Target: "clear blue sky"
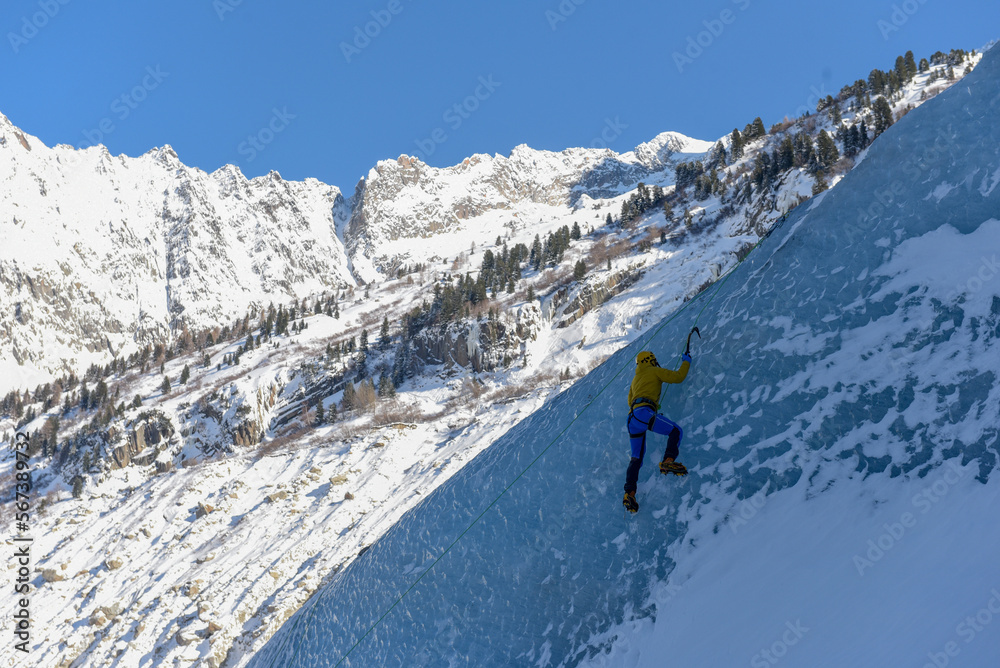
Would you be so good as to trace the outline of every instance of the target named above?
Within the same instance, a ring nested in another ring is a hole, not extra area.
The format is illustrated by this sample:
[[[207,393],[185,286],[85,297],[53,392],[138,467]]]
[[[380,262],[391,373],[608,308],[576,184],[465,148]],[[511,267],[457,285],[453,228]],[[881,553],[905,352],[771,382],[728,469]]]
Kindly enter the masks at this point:
[[[111,2],[107,0],[6,0],[2,20],[0,110],[17,125],[51,145],[105,143],[114,154],[140,155],[156,145],[172,144],[183,162],[210,171],[233,161],[250,177],[276,170],[289,179],[314,177],[341,187],[347,196],[377,160],[421,152],[432,166],[449,166],[474,153],[506,153],[520,143],[547,150],[606,144],[623,152],[667,129],[710,140],[761,116],[767,126],[814,103],[816,92],[833,93],[876,68],[891,69],[896,56],[912,49],[918,59],[939,50],[979,48],[999,35],[995,0],[845,0],[835,3],[711,0],[705,3],[601,0],[484,1],[352,0],[342,2],[239,0]]]

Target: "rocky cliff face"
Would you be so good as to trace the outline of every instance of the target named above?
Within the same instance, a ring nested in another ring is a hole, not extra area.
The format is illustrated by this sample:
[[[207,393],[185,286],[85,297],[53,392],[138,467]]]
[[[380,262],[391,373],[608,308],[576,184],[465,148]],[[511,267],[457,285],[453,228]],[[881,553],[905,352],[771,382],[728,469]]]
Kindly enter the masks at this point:
[[[571,148],[561,152],[539,151],[521,144],[509,156],[477,154],[450,168],[433,168],[414,157],[403,155],[396,160],[380,161],[356,187],[351,218],[346,228],[345,241],[354,262],[372,272],[384,271],[412,253],[412,240],[452,235],[473,237],[470,231],[479,229],[484,236],[483,224],[488,221],[500,228],[520,228],[543,216],[547,207],[563,210],[579,206],[586,199],[610,198],[632,189],[641,181],[671,183],[675,164],[702,154],[713,145],[675,133],[665,133],[627,153],[620,155],[608,149]]]
[[[6,371],[16,365],[56,372],[127,354],[145,343],[166,340],[185,325],[193,329],[231,323],[253,307],[355,283],[336,224],[349,218],[349,209],[339,190],[314,180],[287,182],[276,173],[249,180],[231,165],[210,174],[183,165],[169,146],[135,158],[113,157],[101,146],[79,151],[67,146],[48,148],[0,117],[0,230],[5,243],[0,248],[0,356]]]
[[[489,318],[466,320],[451,324],[445,328],[426,328],[413,338],[413,353],[423,364],[443,364],[447,367],[458,366],[479,372],[508,367],[522,358],[527,342],[536,339],[543,325],[542,313],[537,303],[533,302]]]

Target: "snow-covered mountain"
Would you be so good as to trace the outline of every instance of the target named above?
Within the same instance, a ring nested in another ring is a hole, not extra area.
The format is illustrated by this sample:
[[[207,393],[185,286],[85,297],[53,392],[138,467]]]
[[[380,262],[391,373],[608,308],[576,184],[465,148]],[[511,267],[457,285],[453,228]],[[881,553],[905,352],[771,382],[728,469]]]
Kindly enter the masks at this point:
[[[1000,266],[992,253],[1000,244],[1000,56],[995,48],[965,82],[908,114],[872,145],[863,161],[834,188],[796,210],[729,278],[662,322],[515,427],[412,510],[366,553],[336,575],[249,664],[253,666],[663,666],[995,665],[1000,649],[996,556],[1000,543],[996,529],[1000,356]],[[686,479],[665,479],[654,466],[663,441],[654,436],[639,483],[640,514],[627,519],[619,506],[627,457],[624,403],[637,351],[648,348],[675,360],[692,325],[702,327],[689,380],[666,390],[662,410],[685,427],[682,457],[692,472]]]
[[[0,370],[12,387],[46,379],[50,372],[81,371],[92,363],[104,363],[154,341],[165,342],[183,326],[193,329],[216,326],[243,317],[250,307],[355,283],[343,245],[335,230],[339,221],[349,218],[349,209],[338,189],[315,181],[287,182],[276,173],[250,180],[230,165],[211,174],[183,165],[168,145],[139,157],[111,156],[102,145],[80,151],[64,145],[49,148],[0,117],[0,259]]]
[[[102,145],[79,151],[63,144],[50,149],[0,115],[0,231],[5,241],[0,253],[0,372],[10,387],[33,385],[59,373],[123,357],[149,342],[166,342],[184,327],[194,330],[231,322],[253,309],[364,282],[383,280],[388,269],[468,249],[472,243],[561,214],[582,198],[616,196],[657,173],[660,181],[671,181],[674,159],[704,152],[712,145],[668,132],[622,156],[609,150],[573,149],[555,153],[519,146],[508,157],[476,155],[449,169],[432,168],[409,156],[379,163],[358,185],[354,196],[346,201],[338,188],[313,180],[286,182],[276,173],[248,180],[231,164],[211,174],[184,165],[168,145],[139,157],[111,156]]]
[[[477,154],[452,167],[442,169],[430,167],[413,157],[403,155],[394,161],[381,161],[358,186],[354,199],[354,209],[346,236],[356,268],[362,265],[361,257],[380,269],[402,261],[418,261],[441,255],[439,233],[447,231],[452,238],[445,247],[453,251],[467,250],[473,242],[493,235],[523,229],[568,208],[577,208],[596,200],[611,198],[634,189],[639,182],[671,184],[676,163],[704,155],[715,143],[692,139],[669,131],[621,156],[609,149],[567,149],[558,153],[532,149],[524,144],[517,147],[507,156]],[[365,276],[375,277],[373,268],[366,263]]]

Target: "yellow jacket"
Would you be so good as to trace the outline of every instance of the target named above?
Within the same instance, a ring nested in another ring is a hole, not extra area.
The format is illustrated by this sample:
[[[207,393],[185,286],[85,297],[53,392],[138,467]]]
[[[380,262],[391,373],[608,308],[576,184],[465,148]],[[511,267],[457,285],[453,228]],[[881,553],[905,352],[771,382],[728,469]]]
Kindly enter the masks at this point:
[[[661,368],[655,365],[655,357],[649,351],[642,351],[637,357],[637,366],[628,397],[628,402],[631,409],[635,400],[641,398],[646,399],[653,408],[658,411],[662,383],[680,383],[685,379],[690,367],[690,362],[683,361],[678,371]]]

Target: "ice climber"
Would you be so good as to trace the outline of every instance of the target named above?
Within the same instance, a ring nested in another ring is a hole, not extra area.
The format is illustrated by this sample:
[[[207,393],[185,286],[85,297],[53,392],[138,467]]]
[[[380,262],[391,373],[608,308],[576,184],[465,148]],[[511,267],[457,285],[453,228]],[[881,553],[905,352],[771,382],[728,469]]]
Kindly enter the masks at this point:
[[[661,474],[687,475],[687,468],[676,460],[683,433],[679,425],[658,413],[662,383],[681,383],[687,375],[692,359],[688,351],[683,354],[680,369],[676,371],[659,367],[654,354],[646,350],[637,354],[635,374],[628,394],[629,412],[627,423],[631,447],[631,458],[626,475],[623,504],[629,512],[636,513],[639,507],[635,497],[639,470],[642,465],[646,448],[646,431],[668,436],[666,449],[660,468]]]

